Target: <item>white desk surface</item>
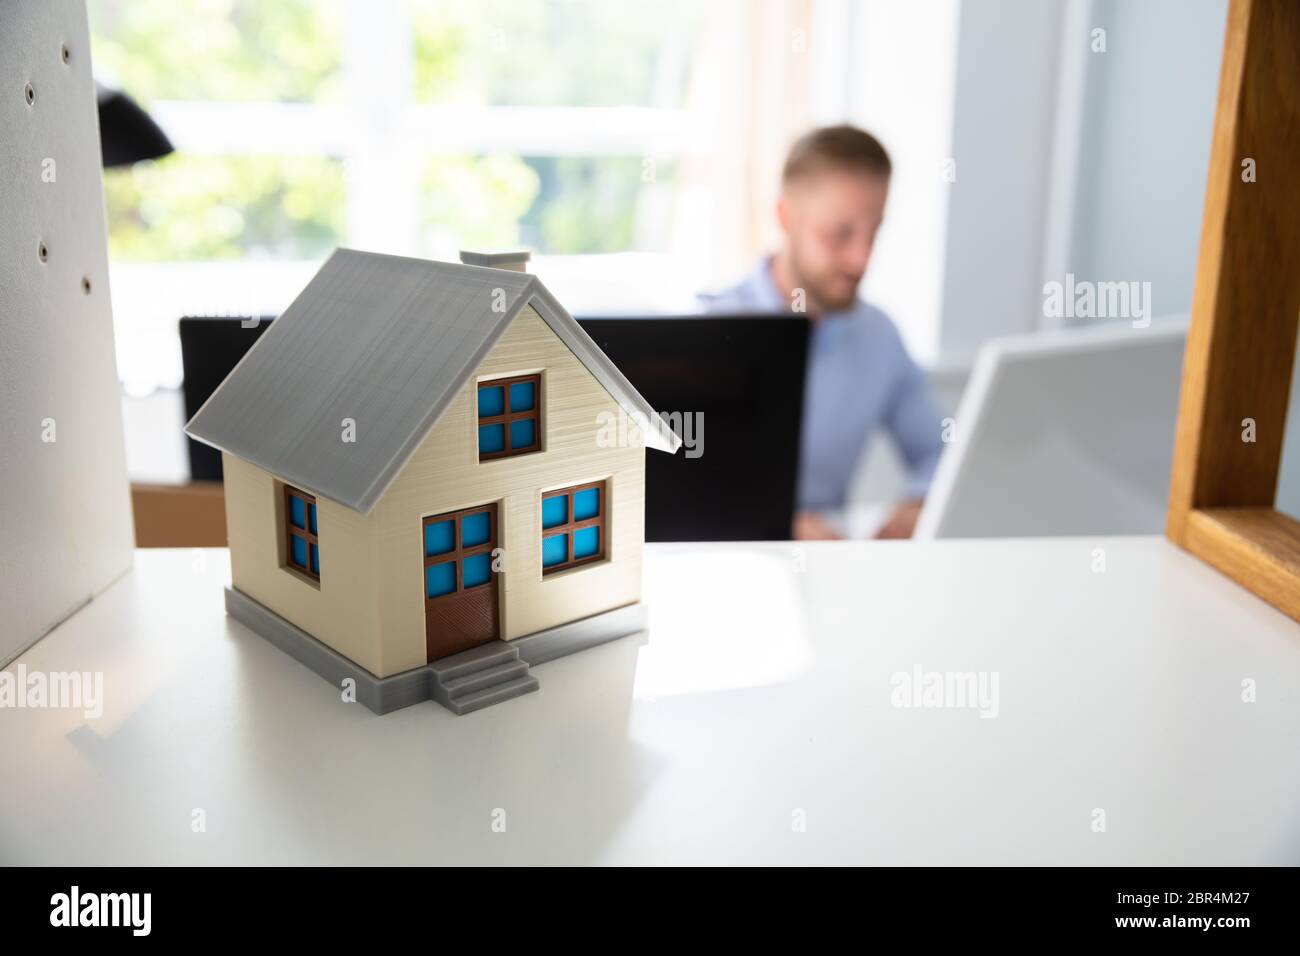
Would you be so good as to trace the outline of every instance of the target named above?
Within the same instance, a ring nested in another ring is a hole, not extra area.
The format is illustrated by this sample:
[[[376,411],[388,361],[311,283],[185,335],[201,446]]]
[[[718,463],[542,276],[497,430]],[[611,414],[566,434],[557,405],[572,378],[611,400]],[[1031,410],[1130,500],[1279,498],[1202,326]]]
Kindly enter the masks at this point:
[[[104,671],[105,708],[98,720],[70,710],[0,709],[0,863],[407,863],[1300,864],[1300,626],[1158,537],[895,543],[649,546],[645,573],[652,631],[540,666],[541,691],[458,719],[430,702],[379,718],[226,616],[221,601],[229,570],[225,551],[141,551],[134,571],[19,659],[31,671]],[[997,671],[1000,713],[984,720],[974,710],[894,708],[890,675],[919,665],[926,671]],[[1257,702],[1242,702],[1242,680],[1256,681]],[[1092,572],[1096,547],[1105,548],[1106,573]],[[1094,808],[1105,810],[1106,832],[1093,832]],[[206,832],[192,831],[194,809],[206,814]]]

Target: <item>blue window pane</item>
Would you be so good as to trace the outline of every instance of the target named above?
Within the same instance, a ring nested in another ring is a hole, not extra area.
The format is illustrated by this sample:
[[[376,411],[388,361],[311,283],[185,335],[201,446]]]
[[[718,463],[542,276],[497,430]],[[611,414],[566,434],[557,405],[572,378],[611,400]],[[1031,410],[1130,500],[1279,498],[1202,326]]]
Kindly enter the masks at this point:
[[[554,527],[565,523],[567,519],[567,496],[560,495],[555,497],[544,499],[542,509],[542,528]]]
[[[574,494],[573,501],[574,520],[579,521],[597,517],[600,509],[599,494],[599,488],[588,488]]]
[[[318,546],[314,544],[310,545],[311,571],[319,576],[320,571],[319,560],[319,553]]]
[[[301,529],[305,529],[305,523],[304,502],[300,497],[290,494],[290,520],[293,525]]]
[[[312,534],[317,534],[317,509],[315,504],[308,504],[308,513],[309,529]]]
[[[531,419],[511,421],[510,430],[511,449],[519,449],[528,447],[533,445],[535,441],[535,420]]]
[[[574,560],[590,557],[599,553],[599,527],[591,527],[578,530],[574,534]]]
[[[425,554],[431,556],[448,552],[454,549],[453,524],[452,520],[446,520],[425,525]]]
[[[307,552],[307,544],[304,538],[294,535],[290,535],[291,543],[291,559],[294,564],[301,568],[306,568],[308,559]]]
[[[535,405],[535,385],[532,381],[513,383],[510,387],[510,407],[512,412],[532,411]]]
[[[505,433],[503,424],[479,426],[479,447],[480,453],[492,453],[504,450],[504,441]]]
[[[542,552],[543,567],[550,567],[564,562],[567,558],[567,535],[559,535],[544,538]]]
[[[487,583],[491,574],[490,563],[490,556],[487,552],[466,558],[462,561],[462,587],[468,588]]]
[[[463,517],[461,526],[462,548],[468,548],[487,543],[490,535],[490,527],[489,514],[485,512],[479,512]]]
[[[479,412],[480,417],[504,414],[504,386],[498,386],[494,387],[480,387],[478,392]]]
[[[455,592],[455,562],[446,562],[426,567],[426,595],[431,598]]]

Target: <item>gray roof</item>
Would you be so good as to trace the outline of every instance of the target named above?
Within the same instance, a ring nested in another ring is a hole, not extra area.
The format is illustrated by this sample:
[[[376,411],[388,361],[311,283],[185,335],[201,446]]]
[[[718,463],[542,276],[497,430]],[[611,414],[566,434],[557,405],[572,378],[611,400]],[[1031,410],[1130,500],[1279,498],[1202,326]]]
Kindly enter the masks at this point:
[[[294,484],[367,514],[513,319],[529,304],[627,412],[652,416],[656,413],[533,274],[338,249],[188,423],[186,433],[198,440],[246,460]],[[665,426],[645,435],[646,446],[674,453],[681,440]],[[342,441],[342,419],[357,421],[355,444]]]

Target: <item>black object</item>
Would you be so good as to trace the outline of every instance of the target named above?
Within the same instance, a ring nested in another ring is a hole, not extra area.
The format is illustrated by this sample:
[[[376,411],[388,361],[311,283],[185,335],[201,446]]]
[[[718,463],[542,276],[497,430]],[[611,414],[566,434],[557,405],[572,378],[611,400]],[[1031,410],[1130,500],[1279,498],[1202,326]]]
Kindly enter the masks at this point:
[[[268,327],[275,316],[263,316],[255,319],[235,317],[183,317],[180,321],[180,337],[184,378],[183,388],[186,422],[192,417]],[[194,481],[219,481],[223,478],[221,456],[218,450],[187,437],[191,476]]]
[[[646,541],[790,540],[794,510],[808,333],[807,319],[788,315],[734,315],[720,316],[578,318],[581,325],[657,412],[700,416],[703,426],[698,458],[685,446],[672,456],[651,450],[646,455]]]
[[[160,158],[173,152],[174,147],[162,130],[147,113],[125,94],[99,85],[97,95],[102,162],[104,168],[130,165],[141,160]]]
[[[690,417],[680,430],[702,455],[685,446],[672,456],[653,450],[646,453],[646,541],[789,540],[794,508],[808,332],[807,319],[787,315],[590,317],[577,320],[656,411]],[[235,317],[185,317],[180,322],[186,416],[191,417],[271,323],[271,316],[253,322]],[[194,480],[221,480],[221,458],[218,451],[189,439],[191,471]]]

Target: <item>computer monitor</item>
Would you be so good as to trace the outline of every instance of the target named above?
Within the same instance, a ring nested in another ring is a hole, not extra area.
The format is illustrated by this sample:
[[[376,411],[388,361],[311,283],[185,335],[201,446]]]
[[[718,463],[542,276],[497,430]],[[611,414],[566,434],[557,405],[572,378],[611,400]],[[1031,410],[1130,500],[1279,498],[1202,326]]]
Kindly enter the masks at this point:
[[[235,366],[269,326],[274,316],[254,317],[182,317],[179,324],[183,374],[183,394],[186,421],[193,417]],[[191,477],[195,481],[222,481],[222,454],[216,449],[186,436]]]
[[[657,541],[789,540],[793,521],[808,335],[807,318],[789,315],[692,316],[578,317],[582,326],[655,409],[684,424],[684,447],[675,455],[647,456],[646,540]]]
[[[951,538],[1142,534],[1159,533],[1164,527],[1187,319],[1171,317],[1139,330],[1127,324],[993,340],[980,350],[954,420],[954,438],[941,459],[916,530],[916,538]]]
[[[794,507],[808,333],[807,319],[788,315],[689,316],[580,316],[578,321],[655,409],[667,415],[684,439],[684,447],[674,455],[646,455],[646,541],[736,540],[784,540],[790,538]],[[270,324],[270,316],[255,321],[236,317],[186,317],[180,320],[186,414],[192,416]],[[189,445],[192,477],[196,480],[221,480],[221,454],[191,439]]]

